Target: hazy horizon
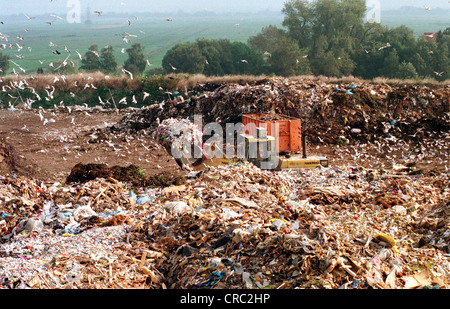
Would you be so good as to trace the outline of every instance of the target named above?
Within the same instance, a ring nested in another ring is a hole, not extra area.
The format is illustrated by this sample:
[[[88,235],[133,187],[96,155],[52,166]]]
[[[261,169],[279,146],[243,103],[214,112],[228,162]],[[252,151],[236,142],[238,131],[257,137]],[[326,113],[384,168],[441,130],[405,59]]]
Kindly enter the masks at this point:
[[[76,1],[80,3],[83,12],[88,8],[93,11],[96,10],[106,13],[159,12],[171,12],[175,13],[180,11],[187,12],[196,12],[205,10],[215,12],[247,12],[276,11],[280,12],[284,4],[287,0],[233,0],[220,1],[216,0],[192,0],[188,1],[184,0],[153,0],[149,1],[137,0],[35,0],[20,0],[12,2],[7,2],[2,1],[0,5],[0,15],[11,15],[18,14],[37,15],[49,13],[66,13],[70,8],[67,6]],[[425,0],[421,1],[399,0],[380,0],[380,6],[381,10],[386,10],[397,9],[403,6],[410,6],[421,7],[428,6],[432,8],[448,8],[450,6],[447,0]]]

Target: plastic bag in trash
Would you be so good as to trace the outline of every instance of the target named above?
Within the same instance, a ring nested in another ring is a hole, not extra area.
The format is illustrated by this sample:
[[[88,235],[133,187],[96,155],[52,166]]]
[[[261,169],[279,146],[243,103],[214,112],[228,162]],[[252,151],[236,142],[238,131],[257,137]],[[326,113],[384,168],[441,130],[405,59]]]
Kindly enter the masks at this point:
[[[187,212],[192,212],[193,210],[187,203],[180,201],[176,201],[172,202],[169,202],[164,205],[164,208],[168,211],[174,214],[181,214]]]

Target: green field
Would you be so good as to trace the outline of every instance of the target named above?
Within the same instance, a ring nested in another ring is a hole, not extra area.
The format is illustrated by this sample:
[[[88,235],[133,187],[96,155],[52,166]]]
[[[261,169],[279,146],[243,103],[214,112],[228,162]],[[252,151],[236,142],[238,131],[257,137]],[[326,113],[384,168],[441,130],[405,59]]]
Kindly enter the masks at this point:
[[[281,25],[282,18],[280,14],[269,13],[265,14],[243,15],[242,14],[221,16],[217,15],[176,15],[172,17],[172,21],[166,21],[167,16],[138,16],[137,21],[134,16],[92,17],[92,24],[70,24],[63,20],[57,20],[50,26],[44,22],[50,18],[41,17],[28,21],[24,16],[15,18],[14,22],[3,25],[0,32],[9,35],[8,44],[16,42],[25,47],[19,52],[16,47],[0,51],[10,56],[12,60],[25,69],[30,73],[35,73],[38,67],[43,67],[45,73],[53,71],[48,65],[51,61],[63,61],[69,54],[64,50],[64,46],[71,50],[70,59],[79,64],[79,60],[76,50],[83,56],[91,45],[97,44],[99,49],[110,44],[113,48],[117,62],[121,66],[128,56],[120,50],[129,48],[133,43],[140,43],[145,49],[145,55],[153,67],[160,67],[166,51],[176,44],[182,42],[193,41],[198,38],[219,39],[246,42],[249,36],[256,35],[265,25]],[[131,42],[126,43],[121,36],[126,32],[137,37],[131,37]],[[61,55],[55,55],[50,52],[56,49],[61,52]],[[16,37],[19,32],[25,40],[19,41]],[[18,54],[23,55],[23,59],[16,58]],[[10,70],[14,67],[18,71],[16,66],[11,63]],[[130,27],[127,22],[128,18],[132,22]],[[50,42],[58,46],[49,46]],[[27,47],[32,47],[31,53]],[[46,62],[41,64],[38,60]]]
[[[69,54],[64,50],[64,46],[71,50],[70,59],[78,66],[80,61],[77,55],[76,50],[83,56],[92,44],[97,44],[99,49],[110,44],[114,49],[116,60],[120,67],[129,55],[120,51],[129,47],[134,43],[140,43],[145,49],[145,55],[152,65],[148,69],[162,66],[161,62],[167,50],[176,44],[182,42],[193,41],[198,38],[219,39],[226,39],[233,41],[247,42],[248,38],[259,33],[264,26],[273,25],[281,26],[283,15],[279,12],[264,11],[251,14],[235,13],[220,14],[203,12],[187,14],[178,13],[171,16],[160,14],[138,14],[137,17],[123,14],[106,15],[99,17],[94,14],[90,18],[93,24],[70,24],[66,22],[65,17],[61,20],[57,20],[50,26],[44,22],[52,20],[49,15],[39,16],[32,20],[28,20],[24,15],[19,15],[4,17],[5,23],[0,26],[0,33],[8,36],[8,42],[0,38],[0,44],[7,43],[7,48],[0,51],[10,56],[17,65],[25,69],[27,74],[35,74],[39,67],[43,68],[45,73],[52,73],[53,69],[48,66],[50,62],[62,62]],[[414,30],[414,35],[418,36],[425,32],[430,32],[442,30],[449,26],[448,16],[443,12],[428,16],[421,11],[414,10],[403,14],[399,11],[381,12],[382,24],[392,27],[404,25]],[[123,42],[122,35],[126,32],[138,37],[132,37],[130,43]],[[16,65],[11,62],[8,74],[14,68],[17,72],[21,73]],[[62,53],[56,56],[50,52],[56,49]],[[24,47],[19,52],[16,43]],[[18,33],[23,37],[22,41],[17,38]],[[51,42],[57,46],[48,46]],[[165,21],[169,17],[173,21]],[[13,44],[12,50],[8,44]],[[132,22],[128,25],[127,19]],[[44,61],[43,65],[38,61]]]
[[[420,9],[411,9],[407,10],[381,11],[381,23],[391,27],[396,27],[404,25],[413,30],[415,36],[420,36],[426,32],[438,32],[439,30],[443,30],[450,26],[450,9],[430,12]]]

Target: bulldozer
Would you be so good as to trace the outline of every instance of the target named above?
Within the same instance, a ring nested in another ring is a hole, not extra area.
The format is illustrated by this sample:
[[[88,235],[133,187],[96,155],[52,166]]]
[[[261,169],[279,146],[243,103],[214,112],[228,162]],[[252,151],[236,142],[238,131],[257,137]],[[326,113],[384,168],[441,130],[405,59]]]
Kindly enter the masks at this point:
[[[270,116],[262,114],[255,115],[243,115],[243,123],[251,123],[250,129],[240,134],[236,147],[238,153],[232,157],[228,157],[222,150],[221,155],[217,155],[217,145],[212,144],[207,150],[202,149],[203,154],[202,158],[193,162],[183,162],[195,170],[201,170],[208,166],[215,166],[231,164],[235,164],[240,161],[247,161],[262,169],[272,170],[293,169],[306,168],[313,169],[319,166],[328,167],[328,158],[321,156],[307,156],[306,151],[306,137],[301,134],[301,123],[299,119],[278,115],[275,120],[270,120],[271,123],[261,120]],[[268,124],[272,126],[272,131],[277,131],[276,137],[269,135],[267,130]],[[289,133],[282,126],[291,128]],[[288,125],[283,124],[286,120]],[[211,153],[216,154],[211,157]]]
[[[231,164],[235,164],[239,162],[246,161],[251,163],[260,168],[270,170],[278,171],[284,169],[295,169],[304,168],[313,169],[319,166],[328,167],[328,158],[321,156],[307,156],[305,151],[301,154],[293,154],[287,151],[277,154],[275,145],[276,139],[272,136],[266,135],[264,128],[258,128],[259,134],[255,136],[242,133],[241,137],[244,143],[244,158],[239,156],[227,157],[225,153],[220,157],[213,157],[209,158],[207,153],[198,161],[190,163],[191,168],[198,171],[203,169],[208,166],[217,166]],[[212,145],[210,149],[216,151],[215,145]]]

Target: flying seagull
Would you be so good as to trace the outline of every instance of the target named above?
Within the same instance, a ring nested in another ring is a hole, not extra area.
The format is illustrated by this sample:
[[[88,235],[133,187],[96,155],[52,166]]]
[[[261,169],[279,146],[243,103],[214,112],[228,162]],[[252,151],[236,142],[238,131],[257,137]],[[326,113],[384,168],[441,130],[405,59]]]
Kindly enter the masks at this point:
[[[388,41],[386,45],[379,48],[378,50],[381,50],[387,48],[391,46],[389,42]]]
[[[129,75],[132,80],[133,78],[133,74],[129,71],[123,68],[122,67],[122,72]]]
[[[35,17],[31,17],[26,14],[23,15],[29,20],[34,19],[35,19]]]

